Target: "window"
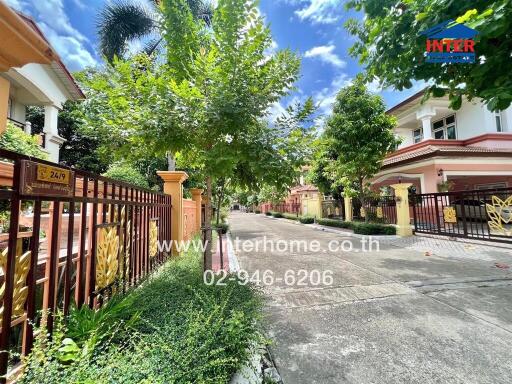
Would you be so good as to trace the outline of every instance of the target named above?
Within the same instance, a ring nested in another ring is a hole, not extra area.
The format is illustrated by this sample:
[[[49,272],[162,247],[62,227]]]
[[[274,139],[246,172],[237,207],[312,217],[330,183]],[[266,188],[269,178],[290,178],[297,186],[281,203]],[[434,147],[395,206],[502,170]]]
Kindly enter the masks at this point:
[[[502,120],[501,111],[498,111],[494,113],[495,117],[496,127],[497,132],[503,132],[503,127]]]
[[[442,139],[455,140],[456,138],[456,134],[455,115],[451,115],[444,118],[433,123],[433,135],[435,139],[442,140]]]
[[[419,128],[413,131],[413,143],[417,143],[421,141],[423,139],[422,128]]]
[[[507,183],[505,182],[495,182],[497,183],[478,184],[475,187],[475,189],[479,190],[492,189],[505,188],[507,187]]]

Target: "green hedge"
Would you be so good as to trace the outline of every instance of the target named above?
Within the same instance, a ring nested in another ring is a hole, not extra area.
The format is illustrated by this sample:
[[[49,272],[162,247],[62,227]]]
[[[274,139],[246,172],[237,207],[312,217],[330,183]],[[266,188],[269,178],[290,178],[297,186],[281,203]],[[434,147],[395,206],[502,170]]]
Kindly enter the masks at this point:
[[[273,214],[269,211],[268,211],[266,212],[265,213],[266,216],[270,216]]]
[[[290,220],[298,221],[300,218],[300,216],[295,215],[297,214],[283,213],[283,217]]]
[[[226,278],[222,285],[207,285],[203,282],[202,253],[191,249],[185,254],[168,262],[159,273],[153,276],[137,289],[124,296],[116,296],[97,312],[87,307],[72,309],[67,323],[58,315],[53,338],[48,340],[43,328],[37,338],[33,352],[29,357],[19,384],[70,384],[83,383],[108,384],[113,383],[172,383],[177,384],[200,383],[228,383],[234,373],[249,361],[251,347],[261,341],[259,326],[261,299],[251,284],[241,285],[235,275]]]
[[[278,212],[271,212],[271,215],[275,218],[282,218],[284,217],[282,213]]]
[[[313,219],[315,218],[307,216],[303,216],[299,218],[299,221],[304,224],[313,224],[315,220]]]
[[[255,214],[259,214],[262,212],[259,210],[255,210],[254,212]]]
[[[396,229],[394,226],[374,223],[345,222],[345,221],[330,219],[317,219],[318,224],[322,225],[335,227],[349,229],[353,230],[355,234],[372,235],[396,235]]]

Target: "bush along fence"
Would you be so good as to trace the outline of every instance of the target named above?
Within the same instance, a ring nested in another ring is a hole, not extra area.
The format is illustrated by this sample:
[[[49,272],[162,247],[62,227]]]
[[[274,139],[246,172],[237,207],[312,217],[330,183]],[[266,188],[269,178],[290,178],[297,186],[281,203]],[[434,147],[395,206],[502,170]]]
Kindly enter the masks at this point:
[[[0,374],[5,376],[0,380],[5,383],[8,367],[18,367],[19,359],[13,356],[29,354],[34,340],[34,327],[44,324],[49,333],[53,331],[55,312],[62,312],[65,316],[72,305],[98,308],[112,295],[139,284],[152,271],[168,259],[170,254],[158,248],[158,242],[186,239],[200,228],[201,206],[200,191],[193,192],[194,213],[189,201],[182,199],[182,182],[187,178],[184,172],[160,172],[164,182],[164,193],[158,193],[114,180],[40,160],[34,161],[28,157],[0,149],[0,165],[4,171],[0,180],[0,213],[4,216],[0,236],[1,297],[0,322]]]

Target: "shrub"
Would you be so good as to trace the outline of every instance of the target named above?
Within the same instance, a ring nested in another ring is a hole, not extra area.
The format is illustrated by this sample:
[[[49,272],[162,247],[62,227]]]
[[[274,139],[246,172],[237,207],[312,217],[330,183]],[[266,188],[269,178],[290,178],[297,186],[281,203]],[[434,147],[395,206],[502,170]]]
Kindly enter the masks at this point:
[[[304,224],[313,224],[315,220],[313,217],[305,216],[299,218],[299,221]]]
[[[278,212],[273,212],[271,213],[274,218],[282,218],[284,217],[282,213]]]
[[[292,220],[298,221],[300,217],[295,214],[285,213],[283,213],[283,217],[287,219]]]
[[[348,229],[352,229],[353,227],[353,223],[340,220],[332,219],[322,218],[317,220],[317,223],[321,225]]]
[[[220,228],[222,234],[226,234],[228,232],[229,228],[229,224],[224,222],[222,223],[216,224],[216,223],[212,225],[216,228]]]
[[[353,229],[355,234],[372,235],[396,235],[396,229],[394,226],[390,226],[381,224],[371,223],[356,223]]]
[[[118,162],[111,165],[107,171],[102,175],[119,181],[126,182],[142,188],[149,188],[148,182],[142,174],[129,164],[121,162]]]
[[[345,222],[345,221],[329,219],[322,218],[317,220],[318,224],[335,227],[349,229],[353,230],[355,234],[372,235],[396,235],[396,229],[394,226],[374,223]]]
[[[46,160],[48,159],[48,155],[40,146],[38,142],[38,137],[26,133],[21,129],[15,126],[10,122],[8,122],[6,131],[0,136],[0,148],[12,151],[29,156],[35,157],[41,159]]]
[[[106,384],[111,383],[227,383],[235,371],[249,360],[249,346],[262,341],[258,329],[261,300],[251,285],[241,285],[235,276],[225,279],[225,285],[207,285],[203,282],[201,253],[190,248],[184,255],[167,263],[159,273],[147,280],[144,284],[127,295],[130,304],[117,312],[116,318],[128,318],[136,314],[141,318],[135,325],[136,331],[122,327],[113,327],[113,333],[103,339],[97,347],[89,353],[69,336],[63,321],[58,322],[51,340],[46,339],[44,329],[40,333],[32,353],[29,357],[22,377],[17,381],[22,384],[35,383],[57,384],[86,383]],[[89,327],[87,320],[85,329],[97,328]]]
[[[262,212],[259,210],[255,210],[255,212],[254,210],[255,214],[259,214]]]
[[[264,215],[268,216],[272,216],[272,213],[269,211],[268,211],[264,213],[266,214]]]

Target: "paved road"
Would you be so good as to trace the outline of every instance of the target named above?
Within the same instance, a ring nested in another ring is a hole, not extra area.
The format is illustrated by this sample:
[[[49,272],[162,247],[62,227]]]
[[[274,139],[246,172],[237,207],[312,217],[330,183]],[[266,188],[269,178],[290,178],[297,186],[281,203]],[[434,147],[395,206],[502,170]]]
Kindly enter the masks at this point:
[[[405,242],[380,242],[380,252],[360,252],[360,240],[311,228],[291,222],[245,213],[233,213],[230,218],[233,239],[260,241],[266,236],[267,240],[318,240],[322,250],[267,251],[238,249],[237,254],[242,268],[250,272],[272,270],[274,279],[284,278],[287,270],[332,270],[334,283],[329,286],[317,286],[308,281],[308,286],[288,286],[281,280],[263,289],[267,298],[266,313],[267,333],[274,341],[271,350],[285,384],[396,383],[512,383],[512,269],[497,268],[495,263],[512,266],[511,250],[497,248],[480,259],[472,252],[470,257],[452,251],[443,256],[441,251],[429,256],[417,244],[411,247]],[[345,252],[329,250],[328,243],[333,240],[354,240],[354,250]],[[438,248],[443,249],[442,242],[436,241]]]

